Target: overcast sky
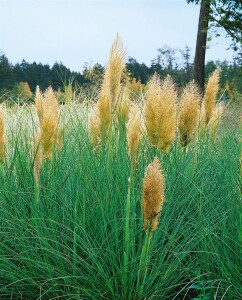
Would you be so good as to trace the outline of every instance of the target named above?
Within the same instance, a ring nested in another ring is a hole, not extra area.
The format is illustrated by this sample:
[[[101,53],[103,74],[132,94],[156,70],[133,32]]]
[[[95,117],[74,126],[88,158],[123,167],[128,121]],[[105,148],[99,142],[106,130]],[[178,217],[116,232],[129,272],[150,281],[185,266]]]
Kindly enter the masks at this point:
[[[23,58],[29,62],[35,61],[52,65],[56,61],[61,62],[72,70],[81,71],[85,62],[91,65],[97,62],[103,64],[107,62],[110,46],[118,31],[127,49],[127,55],[147,64],[157,56],[157,49],[166,44],[172,47],[184,48],[187,44],[192,50],[192,57],[194,53],[199,13],[199,5],[187,4],[185,0],[0,0],[0,48],[6,55],[12,63],[20,62]],[[233,51],[227,49],[230,43],[222,32],[222,37],[213,39],[207,52],[206,59],[225,59],[232,60]]]

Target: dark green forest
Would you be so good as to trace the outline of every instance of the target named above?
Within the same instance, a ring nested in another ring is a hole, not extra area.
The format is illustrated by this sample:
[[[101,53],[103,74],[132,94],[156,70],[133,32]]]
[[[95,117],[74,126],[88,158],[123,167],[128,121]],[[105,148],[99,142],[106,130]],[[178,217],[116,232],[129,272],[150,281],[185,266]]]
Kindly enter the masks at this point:
[[[21,83],[28,83],[30,89],[33,94],[38,84],[43,91],[51,85],[54,90],[62,89],[64,85],[71,84],[76,86],[85,88],[91,85],[99,85],[104,71],[104,66],[98,63],[91,67],[85,64],[81,73],[72,71],[60,62],[57,62],[52,66],[45,64],[33,62],[29,63],[23,59],[21,63],[12,64],[4,53],[0,54],[0,90],[1,102],[3,101],[4,95],[9,94],[17,96],[18,90],[16,87]],[[145,85],[150,78],[156,71],[162,78],[169,74],[174,78],[178,87],[182,87],[192,79],[193,71],[193,59],[191,55],[191,50],[188,46],[183,49],[174,49],[165,45],[157,51],[157,57],[152,60],[149,66],[144,63],[140,63],[134,58],[129,57],[126,63],[126,75],[127,73],[131,82],[134,79],[140,82]],[[235,91],[242,92],[242,76],[241,53],[235,53],[232,61],[207,61],[205,71],[206,69],[205,81],[208,76],[215,68],[219,68],[221,72],[220,86]]]

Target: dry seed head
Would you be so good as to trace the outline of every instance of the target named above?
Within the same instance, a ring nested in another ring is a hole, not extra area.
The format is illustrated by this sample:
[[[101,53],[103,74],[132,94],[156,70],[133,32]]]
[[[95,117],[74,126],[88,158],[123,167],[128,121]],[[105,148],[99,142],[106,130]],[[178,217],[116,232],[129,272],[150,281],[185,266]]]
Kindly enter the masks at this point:
[[[41,141],[43,148],[44,154],[46,159],[51,159],[52,153],[57,140],[57,128],[59,120],[59,113],[58,102],[56,97],[51,87],[49,87],[46,91],[42,97],[40,93],[37,88],[36,94],[37,92],[36,99],[36,105],[37,113],[39,118],[41,133]]]
[[[181,97],[181,103],[179,111],[178,124],[179,134],[180,134],[179,138],[182,145],[185,146],[192,140],[194,132],[195,132],[198,122],[200,106],[201,96],[198,88],[194,82],[189,82],[183,90]]]
[[[123,46],[122,41],[119,35],[118,34],[115,40],[112,45],[110,52],[109,60],[105,71],[104,80],[108,86],[110,90],[111,102],[111,108],[112,112],[115,106],[121,90],[121,85],[120,83],[122,74],[124,70],[125,66],[125,60],[126,54]]]
[[[158,76],[155,74],[152,78],[148,85],[147,97],[144,110],[145,110],[145,115],[147,131],[153,145],[162,149],[166,153],[168,152],[171,145],[175,138],[176,132],[176,108],[177,94],[175,88],[174,82],[170,76],[168,76],[161,82]]]
[[[5,149],[4,151],[5,145],[4,128],[5,128],[4,119],[4,115],[3,106],[4,105],[0,104],[0,162],[3,162],[5,158]]]
[[[164,175],[162,173],[161,166],[160,162],[156,156],[152,163],[148,165],[145,176],[143,180],[143,188],[142,205],[144,224],[144,228],[147,229],[150,222],[150,230],[155,231],[157,227],[158,223],[158,216],[161,210],[163,203],[165,199],[164,195],[165,185]]]
[[[127,136],[128,152],[134,164],[136,162],[140,141],[141,141],[141,126],[140,121],[141,115],[140,110],[137,104],[133,104],[130,110],[128,123],[127,124]]]
[[[215,140],[217,133],[218,127],[221,120],[221,117],[224,111],[225,107],[224,103],[222,102],[221,102],[217,104],[214,109],[210,120],[208,124],[209,130],[211,135]]]
[[[41,143],[41,134],[40,132],[36,132],[35,136],[34,145],[34,171],[35,179],[38,184],[39,180],[40,174],[40,170],[42,163],[42,156],[43,158]]]
[[[204,101],[205,117],[205,121],[207,125],[212,115],[213,110],[215,105],[216,99],[217,94],[219,89],[219,71],[220,70],[216,69],[209,78],[208,81],[205,91]]]

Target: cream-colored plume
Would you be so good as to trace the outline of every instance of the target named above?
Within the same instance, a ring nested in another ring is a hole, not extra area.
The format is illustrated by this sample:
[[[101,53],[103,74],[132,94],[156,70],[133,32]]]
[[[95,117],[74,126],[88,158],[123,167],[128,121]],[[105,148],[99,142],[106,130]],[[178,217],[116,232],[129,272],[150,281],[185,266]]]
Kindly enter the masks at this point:
[[[150,231],[155,231],[157,227],[158,223],[158,216],[161,210],[163,204],[165,200],[164,192],[165,188],[165,181],[164,176],[161,169],[161,165],[159,160],[156,156],[152,163],[148,165],[145,176],[143,180],[143,188],[142,205],[144,224],[144,228],[146,229],[150,226]]]
[[[210,121],[214,107],[216,102],[216,98],[219,88],[219,71],[220,70],[216,69],[209,78],[206,86],[204,100],[204,104],[205,122],[207,125],[209,121]]]
[[[192,139],[198,123],[200,107],[201,97],[198,87],[196,86],[194,82],[189,82],[183,90],[181,97],[181,101],[179,111],[178,123],[179,135],[179,139],[182,145],[183,146],[187,146],[187,145]]]
[[[141,141],[142,136],[141,131],[141,126],[140,122],[141,118],[141,114],[140,109],[137,104],[133,104],[130,110],[129,117],[127,125],[127,137],[128,151],[129,155],[134,165],[136,162],[137,157],[139,148],[139,145]]]
[[[36,95],[35,102],[37,113],[39,119],[41,134],[41,141],[45,158],[47,159],[51,159],[54,147],[57,141],[57,136],[59,117],[59,113],[58,102],[54,92],[50,86],[42,96],[41,91],[40,93],[38,86],[36,90]]]
[[[168,76],[161,82],[159,77],[155,74],[149,82],[148,85],[147,97],[144,110],[145,114],[145,118],[147,131],[151,141],[153,145],[157,147],[162,149],[164,153],[168,152],[171,145],[175,138],[176,134],[176,108],[177,94],[175,88],[174,82],[170,76]]]

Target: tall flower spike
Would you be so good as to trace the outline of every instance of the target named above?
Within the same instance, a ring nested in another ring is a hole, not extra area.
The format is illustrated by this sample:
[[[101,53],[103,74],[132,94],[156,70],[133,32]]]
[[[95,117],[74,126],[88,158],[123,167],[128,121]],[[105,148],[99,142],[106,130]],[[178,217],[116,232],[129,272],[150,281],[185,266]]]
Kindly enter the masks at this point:
[[[176,108],[177,94],[175,90],[175,86],[172,79],[169,75],[161,82],[159,77],[155,74],[152,78],[148,84],[148,88],[147,97],[144,110],[145,114],[146,124],[148,134],[153,145],[157,147],[162,149],[164,153],[168,152],[171,145],[175,138],[176,132]]]
[[[104,79],[107,83],[109,87],[110,91],[111,101],[111,111],[113,112],[117,103],[121,89],[121,77],[125,67],[125,58],[126,54],[120,37],[117,33],[117,36],[111,47],[109,59],[105,72]]]
[[[5,127],[4,122],[4,115],[3,106],[4,105],[0,104],[0,162],[3,162],[5,158],[5,149],[4,151],[5,144],[4,127]]]
[[[46,91],[42,97],[41,93],[37,87],[35,100],[37,113],[39,120],[41,132],[41,142],[43,147],[44,155],[46,159],[51,159],[52,153],[57,140],[57,128],[59,120],[59,113],[58,102],[56,97],[51,87],[49,87]]]
[[[181,97],[181,103],[179,111],[178,123],[179,135],[179,139],[182,145],[183,146],[187,146],[187,145],[192,139],[198,123],[199,114],[201,98],[198,87],[196,86],[194,82],[189,82],[186,86],[183,91]]]
[[[106,138],[109,132],[111,121],[111,114],[115,112],[116,105],[120,96],[121,88],[121,78],[125,65],[125,53],[122,42],[118,34],[111,48],[110,53],[109,60],[105,70],[102,86],[99,95],[98,100],[90,117],[89,127],[92,141],[95,146],[97,143]]]
[[[141,116],[140,110],[137,104],[133,104],[130,110],[128,123],[127,124],[127,137],[128,151],[129,155],[133,162],[134,165],[136,162],[139,146],[141,139],[141,126],[140,122]]]
[[[205,122],[207,125],[209,121],[210,121],[215,104],[216,100],[216,98],[219,88],[219,71],[220,70],[216,69],[209,78],[208,81],[205,91],[204,102],[205,118]]]
[[[144,224],[144,228],[146,229],[150,226],[150,231],[155,231],[158,225],[158,216],[160,212],[165,199],[164,195],[165,185],[164,175],[162,174],[160,162],[156,156],[152,163],[148,165],[145,176],[143,180],[143,188],[142,205]]]

